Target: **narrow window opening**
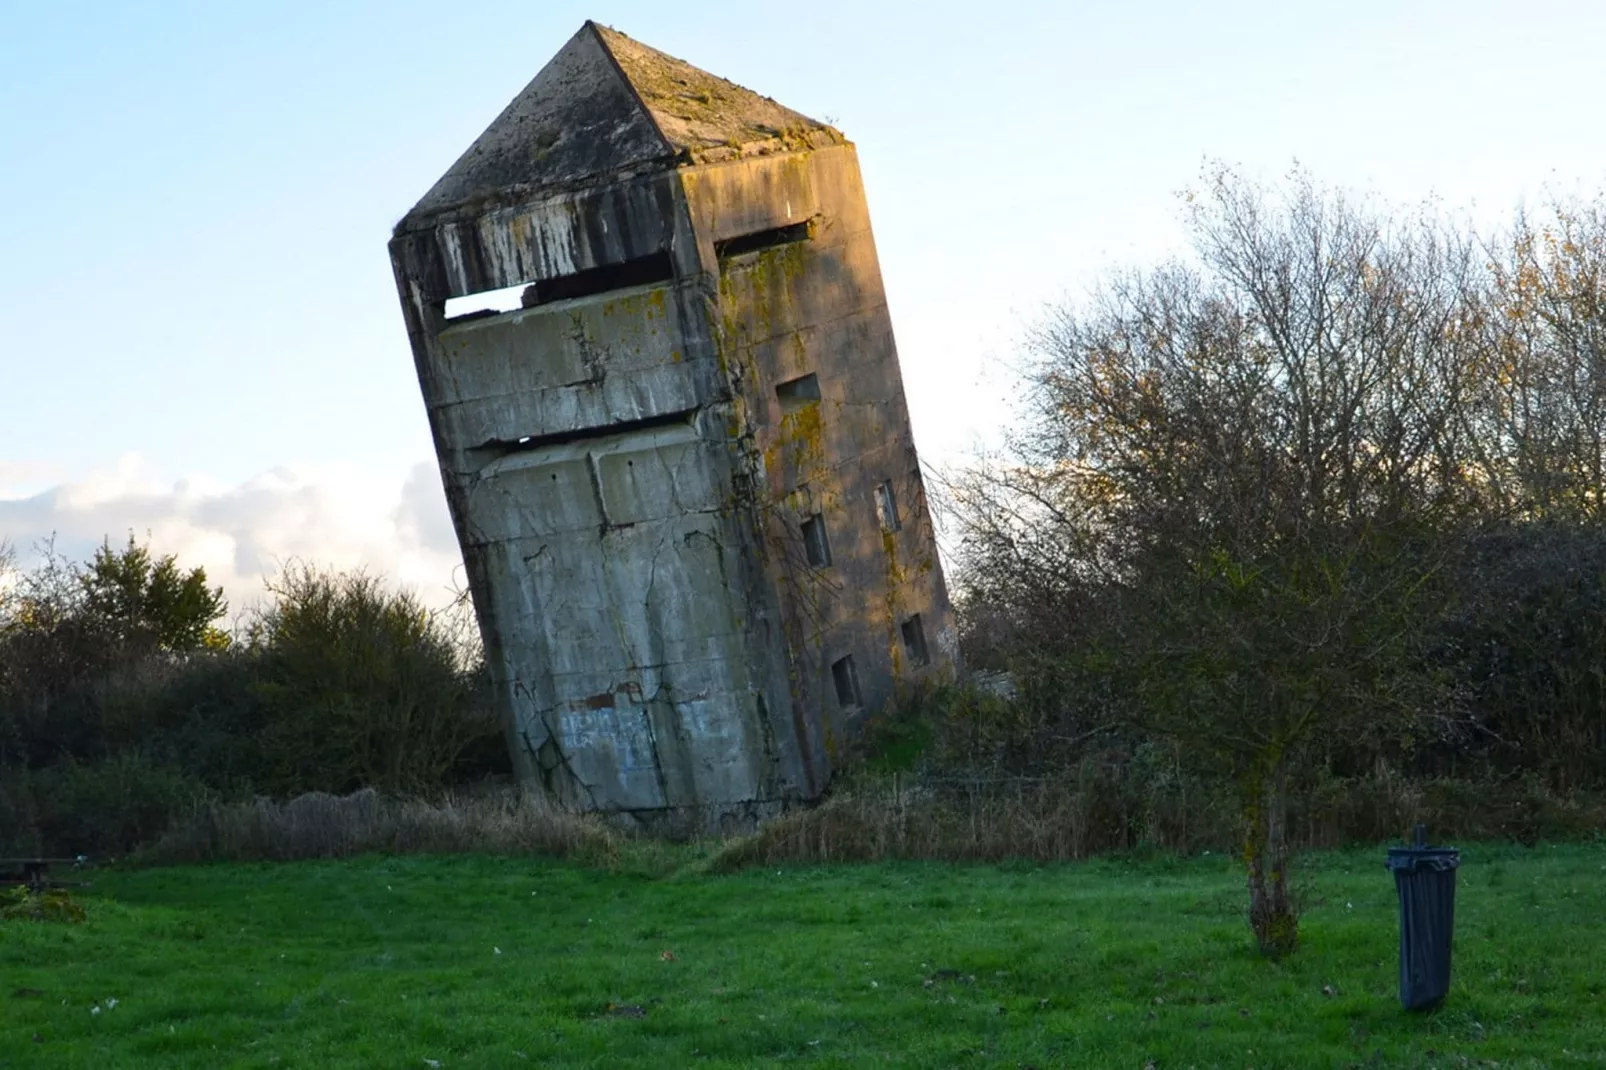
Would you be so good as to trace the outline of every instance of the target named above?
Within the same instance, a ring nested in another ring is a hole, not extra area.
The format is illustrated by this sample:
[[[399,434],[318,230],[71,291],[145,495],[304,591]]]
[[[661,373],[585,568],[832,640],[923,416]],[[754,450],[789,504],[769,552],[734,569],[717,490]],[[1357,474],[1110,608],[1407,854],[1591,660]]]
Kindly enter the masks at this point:
[[[673,262],[667,250],[652,254],[531,283],[447,299],[444,310],[445,319],[453,322],[493,315],[563,300],[596,295],[612,291],[670,281],[673,277]]]
[[[900,627],[903,643],[911,662],[916,666],[925,666],[929,664],[929,655],[920,614],[916,614],[902,622]]]
[[[901,520],[899,516],[894,484],[889,480],[883,482],[876,488],[875,499],[876,510],[882,530],[886,532],[898,532],[901,528]]]
[[[831,669],[838,705],[845,709],[856,708],[861,705],[861,699],[858,680],[852,656],[848,655],[832,663]]]
[[[821,397],[818,377],[814,372],[781,383],[776,386],[776,393],[783,414],[794,412],[812,403],[817,403]]]
[[[716,256],[721,260],[774,247],[808,240],[810,236],[808,220],[798,223],[767,229],[715,242]]]
[[[539,280],[527,288],[523,295],[523,307],[531,307],[557,301],[596,295],[612,291],[670,281],[673,277],[673,263],[667,250],[615,264],[604,265],[549,279]]]
[[[825,525],[821,514],[814,514],[802,522],[801,529],[806,558],[810,565],[816,567],[825,567],[831,564],[831,555]]]
[[[633,420],[538,435],[524,435],[515,440],[490,440],[472,450],[486,461],[511,454],[550,448],[556,446],[607,438],[686,423],[694,418],[696,410],[690,409],[662,413]]]

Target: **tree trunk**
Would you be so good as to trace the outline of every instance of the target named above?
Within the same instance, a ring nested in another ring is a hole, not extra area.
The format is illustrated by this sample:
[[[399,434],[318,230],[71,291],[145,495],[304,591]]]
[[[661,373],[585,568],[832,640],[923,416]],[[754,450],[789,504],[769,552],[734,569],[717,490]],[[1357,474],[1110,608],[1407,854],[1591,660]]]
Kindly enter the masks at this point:
[[[1249,920],[1261,953],[1278,958],[1293,951],[1298,942],[1298,916],[1289,894],[1287,877],[1289,855],[1286,833],[1286,793],[1285,774],[1279,761],[1271,760],[1257,764],[1244,783],[1243,801],[1246,821],[1244,855],[1247,871],[1250,902]]]

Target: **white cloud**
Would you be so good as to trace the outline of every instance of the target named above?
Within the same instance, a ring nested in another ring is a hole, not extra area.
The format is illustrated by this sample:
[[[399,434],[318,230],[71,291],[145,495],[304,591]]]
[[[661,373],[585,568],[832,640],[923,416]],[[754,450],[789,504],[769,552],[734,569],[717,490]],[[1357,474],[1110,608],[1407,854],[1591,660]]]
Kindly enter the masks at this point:
[[[131,453],[109,468],[77,481],[59,483],[24,494],[17,489],[46,469],[15,463],[0,467],[0,541],[10,541],[24,567],[36,558],[36,546],[54,536],[56,549],[71,560],[86,560],[105,539],[121,545],[131,533],[158,553],[176,555],[181,566],[203,566],[211,583],[223,585],[233,611],[263,599],[263,580],[290,559],[340,569],[363,567],[392,583],[412,588],[428,605],[443,605],[462,581],[460,557],[435,465],[427,462],[416,464],[399,487],[352,467],[337,466],[310,471],[275,468],[233,486],[198,476],[174,482],[161,480]]]
[[[11,461],[0,459],[0,501],[36,492],[46,487],[59,477],[53,467],[42,462],[26,461]]]

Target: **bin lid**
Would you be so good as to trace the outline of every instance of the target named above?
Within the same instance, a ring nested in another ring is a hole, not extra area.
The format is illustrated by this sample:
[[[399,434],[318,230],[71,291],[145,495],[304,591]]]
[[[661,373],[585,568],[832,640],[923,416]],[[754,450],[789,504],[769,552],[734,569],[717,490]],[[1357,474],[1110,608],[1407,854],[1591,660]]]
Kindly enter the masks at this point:
[[[1386,864],[1391,871],[1412,872],[1421,870],[1432,871],[1444,871],[1458,868],[1460,861],[1459,849],[1444,847],[1390,847]]]

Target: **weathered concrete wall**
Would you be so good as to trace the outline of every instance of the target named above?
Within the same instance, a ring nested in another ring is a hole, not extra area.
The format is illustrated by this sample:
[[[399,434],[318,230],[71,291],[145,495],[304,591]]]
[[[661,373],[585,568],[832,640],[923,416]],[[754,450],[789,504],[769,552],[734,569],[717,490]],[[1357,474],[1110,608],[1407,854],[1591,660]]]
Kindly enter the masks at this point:
[[[742,826],[823,791],[843,740],[903,682],[953,670],[953,637],[854,150],[818,123],[798,134],[766,125],[794,114],[614,34],[583,31],[514,103],[483,138],[399,226],[390,250],[449,501],[518,772],[568,807],[626,814],[655,829],[718,829]],[[675,108],[685,85],[700,86],[686,129],[757,131],[766,138],[758,156],[706,137],[655,160],[648,132],[677,128],[658,110],[644,128],[627,101],[603,91],[606,134],[630,150],[608,171],[585,146],[569,144],[562,117],[593,114],[540,96],[560,85],[590,87],[636,69],[635,100]],[[447,299],[534,283],[536,305],[506,314],[447,321]],[[561,182],[523,181],[520,151],[553,164]],[[807,523],[827,532],[829,562],[802,536]],[[620,265],[661,264],[660,278],[638,282]],[[888,519],[883,484],[896,500],[897,521]],[[620,64],[613,74],[599,64],[609,49]],[[809,389],[776,388],[810,374]],[[475,184],[487,167],[497,185]]]
[[[904,398],[898,360],[854,148],[845,146],[798,154],[719,164],[682,172],[694,226],[703,244],[808,219],[811,239],[729,258],[719,263],[721,356],[748,426],[770,577],[779,598],[796,705],[803,710],[812,767],[830,768],[838,746],[905,681],[952,674],[957,658],[955,634]],[[828,536],[830,565],[811,565],[799,534],[806,518],[821,516]],[[820,400],[788,405],[777,395],[777,385],[815,374]],[[851,656],[858,683],[858,702],[839,701],[831,666]],[[877,488],[890,482],[898,517],[885,524],[877,508]],[[906,648],[902,626],[917,619],[924,648],[924,664]]]
[[[426,378],[434,388],[429,407],[473,591],[509,718],[510,741],[522,774],[541,781],[566,806],[638,813],[686,811],[696,823],[743,817],[750,802],[787,796],[773,768],[781,762],[747,673],[740,624],[740,569],[725,560],[742,542],[730,507],[729,420],[718,403],[724,385],[706,332],[706,300],[673,284],[611,293],[443,327],[425,348]],[[695,327],[684,328],[687,306]]]

